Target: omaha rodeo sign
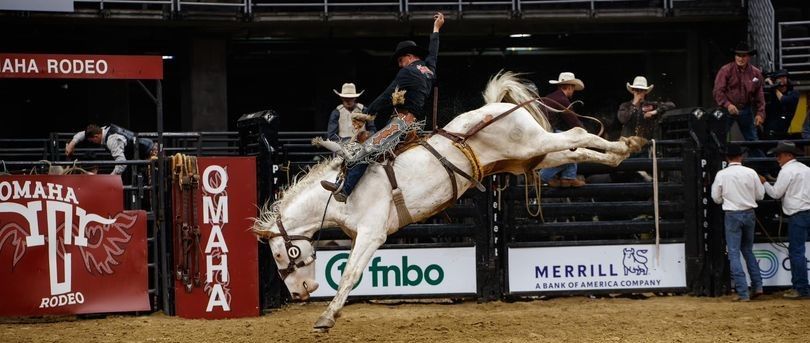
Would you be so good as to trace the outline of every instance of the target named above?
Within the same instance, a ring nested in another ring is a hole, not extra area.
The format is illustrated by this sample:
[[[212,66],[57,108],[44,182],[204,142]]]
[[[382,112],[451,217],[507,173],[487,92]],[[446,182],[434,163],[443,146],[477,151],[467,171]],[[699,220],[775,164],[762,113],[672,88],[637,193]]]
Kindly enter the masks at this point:
[[[146,231],[145,211],[123,211],[123,188],[120,176],[104,175],[83,175],[49,176],[27,175],[23,176],[0,176],[0,281],[0,291],[3,299],[0,314],[5,316],[89,313],[150,310],[148,295]]]
[[[163,79],[162,56],[95,55],[69,55],[47,54],[20,54],[0,53],[0,78],[29,78],[72,79]]]

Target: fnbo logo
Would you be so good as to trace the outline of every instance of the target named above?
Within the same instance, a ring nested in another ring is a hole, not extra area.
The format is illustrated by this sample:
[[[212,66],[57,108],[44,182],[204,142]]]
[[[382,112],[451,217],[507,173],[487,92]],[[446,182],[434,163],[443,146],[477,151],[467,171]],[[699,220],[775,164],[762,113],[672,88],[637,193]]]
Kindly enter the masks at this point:
[[[337,279],[339,280],[344,270],[349,257],[349,253],[339,253],[332,257],[327,263],[325,269],[325,276],[328,284],[333,290],[337,290],[338,284],[333,277],[335,265],[337,264],[336,268],[339,272]],[[362,273],[360,277],[352,289],[356,289],[362,280]]]
[[[417,265],[408,265],[408,256],[402,256],[400,266],[394,265],[381,265],[382,257],[375,257],[368,269],[372,277],[372,287],[388,287],[392,277],[394,286],[419,286],[423,281],[429,285],[434,286],[440,284],[444,278],[444,271],[438,264],[430,264],[424,269]],[[326,280],[330,287],[337,291],[338,284],[333,277],[335,266],[342,276],[349,254],[347,253],[340,253],[331,258],[326,265]],[[354,288],[358,286],[363,277],[361,276]]]

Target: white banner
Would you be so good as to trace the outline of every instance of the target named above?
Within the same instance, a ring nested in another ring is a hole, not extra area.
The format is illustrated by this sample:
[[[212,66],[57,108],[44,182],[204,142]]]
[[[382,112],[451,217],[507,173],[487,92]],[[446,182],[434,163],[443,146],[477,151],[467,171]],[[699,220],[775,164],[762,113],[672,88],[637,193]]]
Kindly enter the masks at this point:
[[[753,249],[754,254],[758,262],[764,286],[792,286],[791,279],[790,262],[787,249],[788,242],[783,242],[785,248],[771,243],[755,243]],[[741,255],[741,264],[746,275],[746,279],[750,280],[744,260]],[[806,243],[806,259],[810,260],[810,243]]]
[[[457,248],[391,249],[378,250],[364,270],[360,282],[351,292],[351,296],[388,295],[447,294],[477,293],[475,247]],[[336,251],[317,251],[316,280],[320,286],[311,296],[315,297],[326,297],[335,295],[343,271],[348,260],[349,250],[338,250]]]
[[[556,292],[589,290],[679,288],[686,287],[685,274],[685,257],[684,244],[660,244],[660,265],[655,260],[655,245],[650,244],[562,247],[509,248],[508,252],[509,264],[508,268],[509,282],[508,289],[509,293],[524,292]]]
[[[0,0],[0,10],[23,11],[62,12],[74,12],[74,0]]]

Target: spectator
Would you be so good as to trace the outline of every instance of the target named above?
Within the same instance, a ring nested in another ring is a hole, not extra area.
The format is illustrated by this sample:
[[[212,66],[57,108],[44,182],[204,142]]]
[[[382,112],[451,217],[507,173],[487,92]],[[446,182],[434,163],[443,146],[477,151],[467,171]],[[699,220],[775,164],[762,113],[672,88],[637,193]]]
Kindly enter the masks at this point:
[[[775,149],[770,150],[768,154],[775,154],[781,169],[774,185],[767,183],[764,177],[760,176],[760,180],[764,185],[765,192],[774,199],[782,199],[782,209],[785,214],[790,216],[788,229],[789,245],[788,250],[790,262],[792,289],[785,293],[784,297],[790,299],[810,299],[810,286],[808,286],[808,277],[805,245],[810,231],[810,168],[802,163],[796,161],[795,157],[804,154],[793,142],[780,141]]]
[[[632,85],[627,83],[626,88],[633,96],[632,100],[621,104],[617,113],[617,119],[622,125],[621,136],[625,137],[636,136],[640,136],[649,139],[654,138],[654,134],[658,121],[666,111],[675,107],[674,103],[670,102],[655,102],[646,100],[647,95],[651,92],[654,87],[651,83],[648,87],[647,79],[643,76],[636,76]]]
[[[550,106],[563,112],[547,111],[549,122],[556,132],[561,132],[566,131],[574,127],[583,127],[582,123],[574,112],[569,109],[573,95],[576,91],[580,91],[584,89],[584,84],[582,80],[577,79],[574,73],[568,72],[561,72],[556,80],[550,80],[549,83],[557,86],[557,90],[547,95],[542,100],[546,102]],[[555,167],[542,169],[539,173],[542,181],[547,183],[551,187],[580,187],[586,185],[585,181],[577,179],[577,163],[571,163]]]
[[[67,143],[65,151],[67,157],[72,159],[76,144],[80,142],[85,141],[104,146],[116,161],[127,161],[127,154],[131,159],[134,155],[134,146],[137,146],[140,157],[145,159],[157,157],[157,144],[154,144],[152,140],[144,138],[137,138],[133,132],[116,125],[112,124],[102,127],[93,124],[89,124],[86,129],[75,134],[71,141]],[[127,165],[116,165],[111,174],[116,175],[122,174],[126,169]]]
[[[361,114],[365,106],[356,100],[364,91],[357,93],[354,83],[344,83],[340,92],[333,90],[340,98],[342,103],[335,108],[331,113],[329,120],[327,132],[327,139],[338,141],[346,141],[354,137],[361,131],[367,131],[372,134],[377,130],[373,120],[364,121],[364,125],[360,125],[356,129],[353,123],[354,117],[360,118],[354,114]]]
[[[750,64],[750,56],[756,55],[756,49],[750,49],[746,42],[740,42],[734,50],[735,56],[733,61],[721,67],[716,76],[714,85],[713,94],[716,103],[728,111],[727,119],[727,126],[729,130],[735,121],[738,125],[746,142],[758,140],[756,127],[761,126],[766,116],[763,89],[763,77],[761,71]],[[751,150],[750,155],[763,156],[762,152],[758,150]]]
[[[730,274],[734,282],[737,294],[736,301],[747,301],[758,296],[763,293],[763,283],[759,266],[753,251],[755,224],[756,217],[754,211],[758,206],[756,201],[764,199],[764,189],[759,180],[757,173],[752,169],[741,165],[744,149],[737,145],[729,145],[726,151],[726,158],[729,164],[726,168],[718,172],[711,188],[711,196],[715,203],[721,204],[724,211],[725,234],[730,268]],[[747,281],[740,260],[741,253],[746,262],[748,273],[751,279],[751,286],[752,294],[749,294]]]
[[[783,69],[776,72],[769,77],[765,79],[766,118],[763,127],[764,139],[783,139],[787,138],[789,128],[797,107],[799,98],[798,92],[794,90],[789,78],[789,73]]]

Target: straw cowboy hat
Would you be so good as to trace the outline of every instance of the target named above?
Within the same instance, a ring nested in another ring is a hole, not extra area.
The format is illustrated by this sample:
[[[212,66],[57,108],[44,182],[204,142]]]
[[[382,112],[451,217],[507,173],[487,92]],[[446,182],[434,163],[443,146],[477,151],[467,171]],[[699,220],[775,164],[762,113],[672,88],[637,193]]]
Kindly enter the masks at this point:
[[[628,83],[626,83],[626,87],[628,91],[632,93],[632,90],[635,89],[645,90],[648,94],[655,87],[651,83],[648,87],[648,84],[647,79],[643,76],[636,76],[634,79],[632,84]]]
[[[337,92],[339,91],[333,89],[334,93],[336,94],[342,98],[356,98],[360,96],[364,91],[364,90],[359,93],[356,92],[356,88],[354,84],[352,83],[343,83],[341,92]]]
[[[408,54],[412,54],[422,59],[423,59],[427,56],[428,52],[427,50],[418,46],[414,41],[410,40],[405,40],[407,41],[402,41],[397,44],[393,57],[395,59]]]
[[[576,91],[580,91],[584,89],[584,82],[576,78],[574,73],[568,72],[563,72],[559,74],[558,80],[549,80],[549,83],[553,85],[565,85],[567,84],[574,85]]]
[[[776,147],[768,151],[768,154],[776,154],[780,152],[785,152],[793,154],[795,156],[801,156],[804,152],[795,145],[795,143],[786,141],[779,141]]]
[[[744,41],[740,41],[733,50],[735,54],[742,54],[751,55],[749,56],[757,55],[757,50],[755,49],[751,49],[748,44],[748,43]]]

